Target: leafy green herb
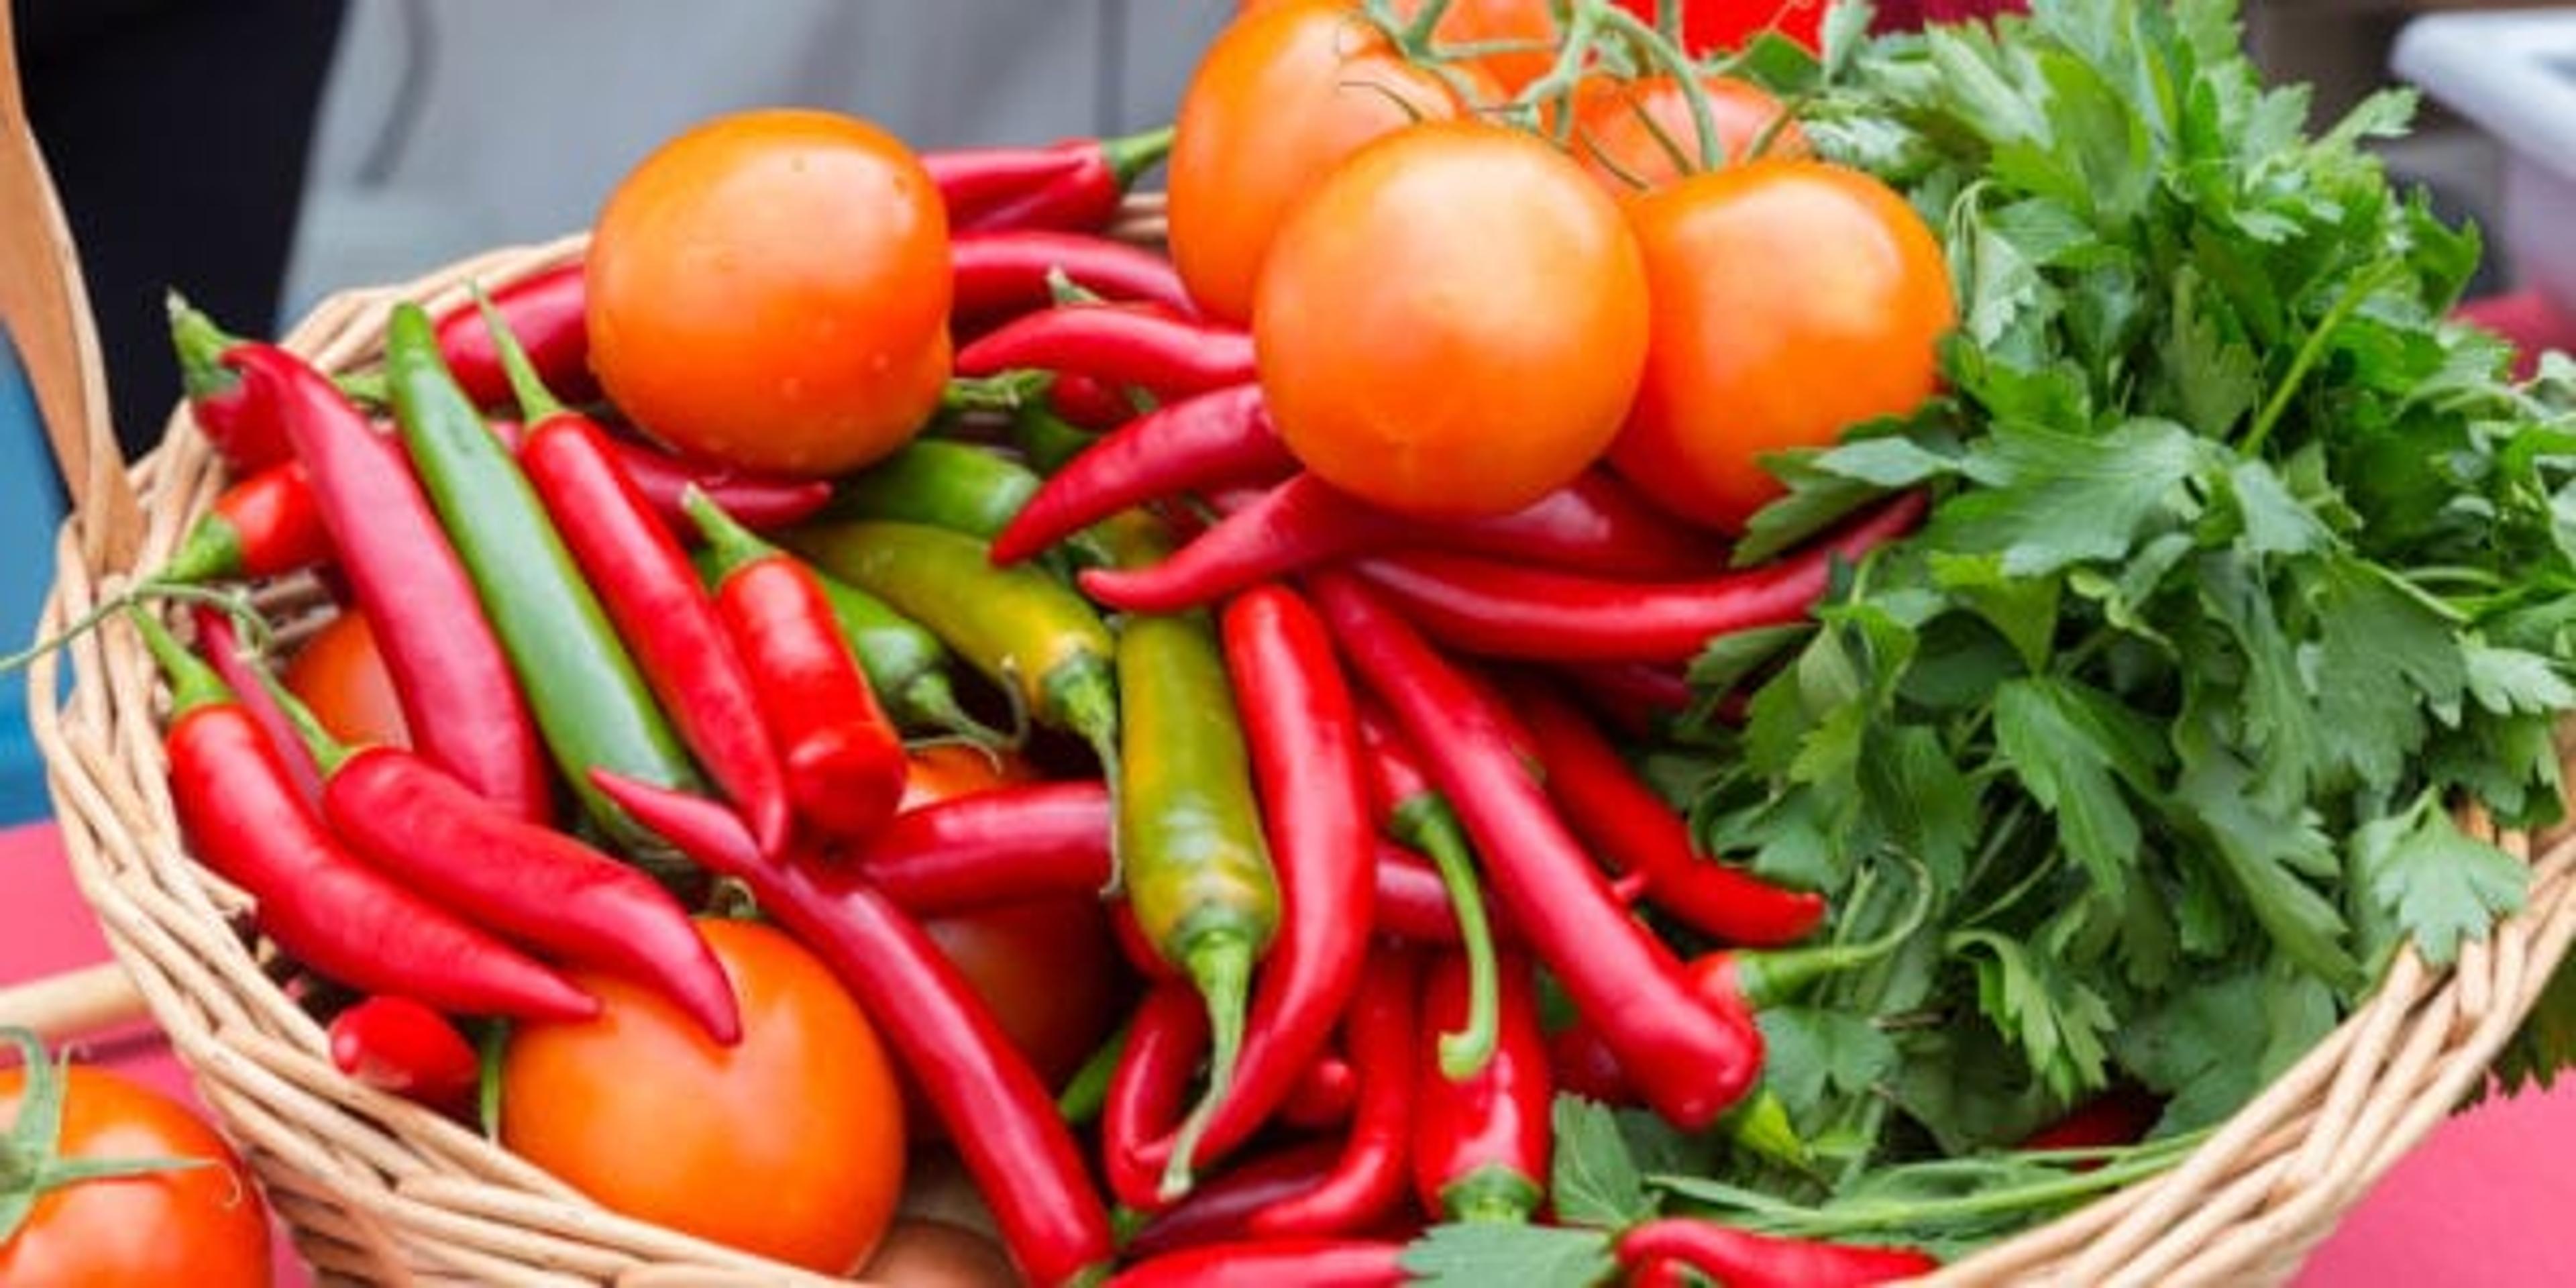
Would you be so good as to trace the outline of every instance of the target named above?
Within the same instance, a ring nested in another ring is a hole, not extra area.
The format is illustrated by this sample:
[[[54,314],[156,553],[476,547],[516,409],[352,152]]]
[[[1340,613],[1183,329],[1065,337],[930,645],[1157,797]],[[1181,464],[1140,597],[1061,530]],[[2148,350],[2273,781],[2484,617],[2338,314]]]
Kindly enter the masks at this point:
[[[2525,870],[2453,820],[2472,801],[2512,826],[2554,822],[2560,809],[2554,727],[2576,700],[2576,364],[2552,358],[2533,384],[2511,384],[2503,344],[2444,320],[2478,259],[2478,242],[2392,189],[2364,142],[2403,130],[2412,96],[2378,95],[2314,138],[2303,90],[2266,88],[2242,51],[2233,0],[2035,0],[2028,15],[1839,44],[1831,72],[1768,45],[1738,69],[1806,99],[1804,127],[1820,151],[1894,183],[1943,237],[1962,309],[1934,406],[1772,462],[1790,492],[1754,519],[1738,558],[1756,561],[1897,488],[1925,489],[1934,506],[1918,534],[1844,571],[1811,625],[1714,643],[1692,670],[1703,714],[1740,695],[1742,726],[1703,722],[1650,759],[1710,848],[1824,890],[1844,909],[1882,855],[1914,860],[1936,883],[1931,923],[1887,963],[1822,982],[1765,1015],[1769,1086],[1823,1170],[1813,1173],[1740,1156],[1708,1175],[1650,1174],[1648,1184],[1791,1234],[1871,1233],[1967,1247],[2173,1157],[2180,1135],[2227,1116],[2362,1000],[2400,941],[2441,963],[2523,903]],[[2029,1159],[1987,1157],[2105,1088],[2125,1082],[2165,1097],[2158,1139],[2081,1178]],[[2576,1056],[2576,986],[2561,984],[2510,1058],[2513,1076],[2539,1079]],[[1585,1212],[1602,1221],[1627,1207],[1625,1172],[1584,1119]]]
[[[1610,1233],[1596,1229],[1484,1223],[1435,1225],[1408,1246],[1401,1261],[1411,1284],[1456,1288],[1491,1288],[1499,1283],[1529,1288],[1585,1288],[1608,1281],[1616,1270]]]

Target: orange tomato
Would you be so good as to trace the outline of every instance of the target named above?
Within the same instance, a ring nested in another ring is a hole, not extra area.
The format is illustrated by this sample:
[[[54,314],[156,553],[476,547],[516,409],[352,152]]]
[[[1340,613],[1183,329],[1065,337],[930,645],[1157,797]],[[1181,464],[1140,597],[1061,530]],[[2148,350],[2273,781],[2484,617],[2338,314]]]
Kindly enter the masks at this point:
[[[405,748],[410,745],[407,723],[398,694],[375,641],[369,620],[356,607],[348,607],[312,634],[285,665],[280,678],[286,688],[309,707],[322,725],[335,739],[353,746],[373,743]]]
[[[878,459],[909,441],[934,410],[951,368],[947,321],[951,292],[945,212],[928,174],[902,142],[867,122],[819,110],[759,110],[711,120],[666,142],[619,182],[600,215],[587,258],[590,360],[608,396],[643,428],[685,453],[750,469],[811,476],[836,475]]]
[[[194,1159],[207,1165],[139,1175],[76,1182],[40,1196],[15,1234],[0,1239],[0,1284],[79,1285],[83,1288],[159,1288],[178,1283],[197,1288],[259,1288],[272,1282],[268,1212],[239,1157],[214,1130],[182,1104],[109,1070],[75,1065],[62,1070],[65,1082],[56,1155],[63,1160]],[[6,1162],[5,1135],[18,1120],[25,1084],[24,1068],[0,1069],[0,1162]]]
[[[1554,46],[1559,35],[1550,0],[1452,0],[1432,33],[1435,44],[1448,47],[1507,44],[1529,46],[1461,60],[1492,77],[1497,101],[1515,94],[1548,71],[1555,60]],[[1423,0],[1395,0],[1392,11],[1401,20],[1410,21],[1418,14]],[[1238,6],[1238,14],[1276,7],[1284,0],[1246,0]],[[1343,0],[1345,7],[1359,8],[1358,0]]]
[[[1436,74],[1407,62],[1378,30],[1342,0],[1289,0],[1238,19],[1219,34],[1195,69],[1181,99],[1167,172],[1168,238],[1172,259],[1195,302],[1209,315],[1237,323],[1251,316],[1258,272],[1288,208],[1340,162],[1369,142],[1421,119],[1450,119],[1465,112],[1457,96]]]
[[[1261,280],[1253,331],[1262,389],[1282,438],[1305,467],[1335,486],[1391,510],[1429,517],[1485,516],[1521,508],[1582,473],[1620,431],[1647,347],[1646,281],[1638,250],[1613,201],[1562,153],[1531,134],[1479,123],[1453,122],[1417,126],[1367,148],[1326,178],[1284,227]]]
[[[1830,445],[1856,422],[1911,411],[1935,391],[1938,379],[1937,343],[1955,322],[1955,305],[1941,244],[1904,198],[1871,176],[1821,161],[1763,160],[1698,175],[1628,203],[1652,291],[1652,340],[1633,416],[1610,453],[1613,468],[1677,516],[1732,532],[1783,489],[1757,458],[1784,449]]]
[[[745,1034],[734,1048],[718,1047],[695,1023],[657,995],[613,977],[576,971],[572,977],[603,1004],[591,1021],[516,1025],[502,1063],[501,1143],[615,1211],[826,1274],[841,1274],[864,1262],[893,1217],[904,1176],[905,1133],[894,1072],[868,1019],[818,959],[786,934],[765,924],[708,919],[699,925],[734,984]]]
[[[1614,194],[1622,196],[1658,188],[1699,169],[1699,132],[1688,99],[1674,77],[1659,76],[1628,80],[1598,75],[1585,78],[1574,93],[1572,149],[1575,158]],[[1732,77],[1708,76],[1702,82],[1723,164],[1752,160],[1751,150],[1785,110],[1776,98],[1756,85]],[[1811,152],[1805,134],[1793,120],[1783,123],[1770,139],[1763,155],[1801,158]]]

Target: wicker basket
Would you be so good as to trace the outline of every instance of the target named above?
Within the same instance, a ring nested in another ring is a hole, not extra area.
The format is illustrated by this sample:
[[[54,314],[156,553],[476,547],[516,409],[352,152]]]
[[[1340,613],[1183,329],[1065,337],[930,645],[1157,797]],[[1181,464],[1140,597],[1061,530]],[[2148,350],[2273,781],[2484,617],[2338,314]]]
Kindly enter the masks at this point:
[[[156,671],[135,636],[119,626],[70,648],[76,684],[59,704],[55,660],[33,668],[30,707],[72,867],[112,946],[230,1136],[242,1146],[310,1262],[330,1279],[511,1285],[821,1282],[805,1274],[601,1211],[540,1171],[433,1113],[349,1081],[332,1068],[319,1027],[275,986],[241,927],[242,897],[188,858],[165,786]],[[2576,930],[2576,838],[2500,837],[2534,865],[2529,908],[2443,970],[2401,953],[2374,998],[2172,1170],[1943,1269],[1935,1283],[2056,1282],[2080,1285],[2272,1282],[2287,1279],[2347,1208],[2481,1083],[2491,1059],[2530,1007]],[[462,299],[469,280],[494,288],[580,255],[580,237],[492,253],[403,286],[331,297],[283,342],[333,371],[374,356],[392,301],[409,298],[439,309]],[[130,473],[141,502],[140,567],[157,566],[221,486],[219,462],[182,407],[161,446]],[[132,572],[87,549],[74,522],[60,536],[58,580],[39,630],[49,635],[122,588]],[[1123,232],[1143,239],[1159,234],[1159,210],[1133,202]],[[287,612],[314,602],[310,587],[283,587],[271,607]]]

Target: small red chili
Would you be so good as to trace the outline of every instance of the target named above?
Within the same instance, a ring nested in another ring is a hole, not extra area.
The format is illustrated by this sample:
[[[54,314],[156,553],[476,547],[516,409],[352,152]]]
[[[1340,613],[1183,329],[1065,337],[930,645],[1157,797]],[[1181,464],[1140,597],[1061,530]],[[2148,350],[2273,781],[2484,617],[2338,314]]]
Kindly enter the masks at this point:
[[[1167,127],[1122,137],[1066,139],[1043,147],[972,148],[923,153],[921,161],[941,195],[952,231],[1039,228],[1094,230],[1109,223],[1129,185],[1170,151],[1172,131]]]
[[[1405,1198],[1418,1091],[1413,1053],[1420,1038],[1421,967],[1416,953],[1383,947],[1371,954],[1360,987],[1342,1024],[1344,1044],[1360,1077],[1359,1101],[1336,1167],[1314,1187],[1266,1207],[1251,1218],[1250,1231],[1265,1237],[1347,1235],[1369,1231],[1397,1212]]]
[[[490,293],[490,302],[523,348],[542,383],[572,403],[587,402],[599,396],[600,387],[589,366],[586,282],[583,263],[577,260],[519,279]],[[509,402],[513,390],[492,333],[471,299],[441,314],[435,321],[435,344],[461,389],[479,406],[494,406]]]
[[[317,566],[330,561],[334,548],[303,466],[290,458],[271,465],[227,487],[188,533],[180,548],[154,577],[162,582],[193,583],[239,578],[264,578]]]
[[[1550,1177],[1554,1091],[1531,961],[1524,953],[1508,952],[1501,958],[1498,1041],[1492,1058],[1465,1081],[1452,1080],[1440,1067],[1435,1034],[1465,1019],[1469,982],[1464,958],[1448,953],[1433,959],[1425,976],[1412,1124],[1412,1158],[1416,1195],[1426,1209],[1456,1221],[1527,1222],[1540,1210]]]
[[[955,373],[974,379],[1019,370],[1077,373],[1114,384],[1139,388],[1165,401],[1249,382],[1256,377],[1249,332],[1229,325],[1180,317],[1152,305],[1076,304],[1023,315],[973,340],[955,353]]]
[[[1352,1239],[1280,1239],[1200,1246],[1139,1263],[1110,1279],[1107,1288],[1272,1288],[1293,1283],[1301,1288],[1396,1288],[1409,1278],[1402,1264],[1405,1243]]]
[[[1286,1144],[1236,1164],[1197,1186],[1184,1200],[1152,1216],[1122,1248],[1124,1257],[1143,1261],[1187,1248],[1251,1238],[1250,1219],[1274,1204],[1308,1191],[1330,1174],[1342,1153],[1341,1143],[1328,1138]]]
[[[1615,1248],[1620,1265],[1635,1268],[1658,1262],[1676,1262],[1731,1288],[1855,1288],[1917,1277],[1938,1268],[1940,1263],[1928,1254],[1911,1248],[1854,1246],[1757,1234],[1695,1217],[1665,1217],[1644,1222],[1621,1234]]]
[[[1712,637],[1804,620],[1826,590],[1836,563],[1849,562],[1903,535],[1919,520],[1926,504],[1920,494],[1906,493],[1834,534],[1768,565],[1691,581],[1650,583],[1616,581],[1441,552],[1418,551],[1361,560],[1357,569],[1385,599],[1430,637],[1467,653],[1552,661],[1684,661],[1697,655]]]
[[[388,994],[367,998],[334,1016],[326,1029],[333,1065],[357,1082],[457,1115],[467,1107],[480,1081],[480,1064],[475,1049],[444,1015],[411,999]]]
[[[1085,233],[1033,230],[959,232],[951,237],[952,318],[973,321],[1014,316],[1050,306],[1058,278],[1103,300],[1157,303],[1185,315],[1194,309],[1170,260],[1131,244]]]
[[[1019,562],[1095,523],[1135,506],[1213,486],[1279,476],[1295,469],[1297,464],[1269,421],[1258,385],[1246,384],[1171,403],[1110,431],[1051,476],[992,543],[991,556],[997,565]]]
[[[1155,1212],[1172,1204],[1163,1191],[1161,1165],[1149,1160],[1148,1147],[1165,1139],[1180,1123],[1187,1103],[1191,1077],[1206,1054],[1210,1037],[1208,1015],[1194,986],[1178,976],[1157,982],[1137,1007],[1131,1019],[1126,1043],[1111,1079],[1101,1115],[1101,1147],[1106,1178],[1117,1201],[1138,1212]]]

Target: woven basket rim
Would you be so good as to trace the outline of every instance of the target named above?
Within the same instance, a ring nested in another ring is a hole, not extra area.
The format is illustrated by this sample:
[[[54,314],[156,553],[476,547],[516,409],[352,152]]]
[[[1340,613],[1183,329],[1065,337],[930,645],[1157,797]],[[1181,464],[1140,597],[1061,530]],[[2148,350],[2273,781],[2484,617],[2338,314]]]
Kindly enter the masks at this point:
[[[109,942],[225,1133],[242,1149],[312,1264],[324,1275],[391,1283],[458,1279],[495,1285],[839,1283],[603,1211],[536,1168],[432,1112],[344,1079],[330,1063],[321,1030],[271,982],[238,926],[242,897],[186,856],[163,776],[157,674],[133,633],[120,625],[68,646],[74,684],[58,702],[59,654],[30,667],[29,710],[73,873]],[[2172,1168],[1941,1268],[1926,1283],[2236,1283],[2285,1281],[2367,1190],[2471,1093],[2576,938],[2576,832],[2533,838],[2468,819],[2533,868],[2529,905],[2440,968],[2401,948],[2371,998]],[[588,238],[577,232],[548,242],[489,251],[400,284],[331,295],[279,342],[329,371],[346,370],[376,355],[392,304],[409,299],[438,310],[465,300],[469,281],[491,290],[580,257]],[[146,521],[136,568],[157,566],[220,489],[220,465],[183,403],[158,447],[129,471]],[[57,537],[56,580],[37,630],[49,636],[124,586],[131,571],[92,566],[72,521]],[[1131,199],[1118,232],[1143,241],[1160,236],[1159,200]]]

